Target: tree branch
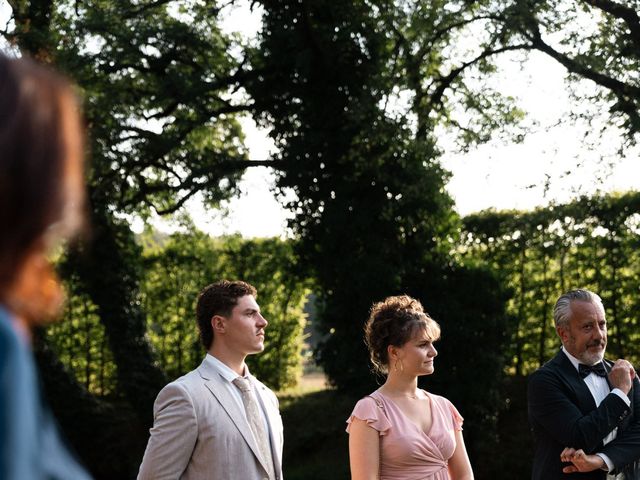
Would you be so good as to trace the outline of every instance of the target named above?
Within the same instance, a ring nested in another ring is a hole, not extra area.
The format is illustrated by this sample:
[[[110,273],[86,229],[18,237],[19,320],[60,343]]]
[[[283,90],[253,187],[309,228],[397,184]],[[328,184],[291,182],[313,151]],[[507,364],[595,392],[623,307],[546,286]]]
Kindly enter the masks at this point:
[[[207,182],[206,184],[198,187],[195,187],[188,192],[181,198],[172,206],[164,209],[159,209],[151,203],[148,205],[155,210],[158,215],[166,215],[174,213],[180,209],[186,202],[190,198],[198,192],[208,184],[213,182]]]
[[[446,34],[455,29],[469,25],[477,21],[484,20],[488,20],[503,21],[500,17],[493,15],[482,15],[480,16],[474,17],[451,24],[435,31],[432,37],[424,43],[422,48],[417,53],[418,60],[422,60],[430,48],[431,45]]]
[[[626,6],[610,0],[580,0],[584,3],[588,4],[614,16],[615,17],[624,21],[630,31],[630,36],[637,50],[640,50],[640,18],[635,10],[631,7]]]
[[[237,160],[225,159],[217,164],[215,168],[218,173],[214,178],[207,178],[207,174],[211,175],[211,168],[202,168],[191,171],[188,176],[175,185],[171,186],[164,183],[148,184],[143,176],[138,177],[139,188],[137,192],[127,200],[121,199],[121,207],[134,206],[140,203],[144,203],[153,208],[160,215],[174,213],[194,194],[211,186],[216,186],[220,180],[234,173],[239,172],[251,167],[264,166],[276,169],[283,169],[283,162],[276,160]],[[188,190],[187,194],[179,199],[171,206],[164,209],[158,209],[150,199],[152,195],[165,192],[177,192]]]
[[[569,72],[574,73],[591,80],[599,85],[608,89],[613,93],[621,100],[629,100],[630,97],[640,98],[640,87],[628,84],[587,67],[567,55],[556,50],[545,42],[538,33],[532,38],[533,48],[545,53],[563,65]]]
[[[123,18],[132,18],[148,10],[163,6],[169,4],[172,0],[157,0],[150,3],[143,5],[136,9],[132,9],[123,16]]]
[[[494,49],[488,49],[484,51],[479,55],[473,59],[464,63],[460,66],[452,70],[449,74],[433,82],[439,84],[434,91],[428,95],[430,108],[427,110],[431,111],[435,105],[442,106],[443,103],[442,98],[445,92],[451,85],[457,77],[463,73],[466,69],[491,56],[509,51],[524,50],[530,50],[533,46],[526,44],[517,44]],[[427,97],[427,92],[423,91],[417,92],[414,101],[414,107],[418,111],[418,106],[426,95]],[[419,122],[418,130],[416,136],[425,135],[427,127],[425,122]]]

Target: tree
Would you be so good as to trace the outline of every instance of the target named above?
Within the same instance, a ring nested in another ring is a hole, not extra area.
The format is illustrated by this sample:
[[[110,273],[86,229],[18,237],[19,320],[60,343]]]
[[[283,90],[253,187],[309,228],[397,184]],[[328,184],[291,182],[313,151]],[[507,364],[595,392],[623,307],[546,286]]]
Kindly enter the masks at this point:
[[[640,126],[638,111],[640,96],[640,80],[637,75],[640,57],[640,3],[636,0],[621,2],[613,0],[516,0],[502,1],[486,0],[473,2],[445,0],[436,2],[397,2],[400,6],[392,22],[399,84],[413,91],[413,107],[418,117],[418,128],[427,128],[434,120],[450,124],[461,132],[462,146],[466,148],[471,143],[487,140],[494,130],[507,128],[523,116],[513,105],[513,100],[487,88],[486,80],[494,74],[496,60],[509,52],[541,52],[558,62],[566,68],[576,101],[594,107],[590,109],[576,108],[573,121],[580,116],[590,117],[608,109],[610,121],[622,130],[630,143],[635,143]]]
[[[316,355],[332,382],[341,390],[356,396],[370,392],[377,382],[370,369],[361,331],[372,303],[392,294],[407,293],[417,296],[443,326],[442,354],[444,366],[442,380],[434,379],[436,391],[450,396],[466,412],[470,412],[471,456],[478,458],[495,443],[496,394],[501,377],[503,329],[503,293],[490,272],[464,265],[452,257],[459,219],[452,209],[453,202],[444,189],[447,174],[439,164],[432,123],[420,129],[413,128],[412,112],[396,114],[392,106],[395,84],[393,33],[388,32],[388,12],[396,7],[392,2],[263,2],[265,14],[260,57],[253,61],[259,66],[275,66],[248,90],[256,99],[267,98],[262,121],[273,127],[272,136],[280,149],[276,159],[282,167],[277,182],[281,190],[293,189],[297,198],[288,205],[296,214],[290,225],[300,240],[297,251],[304,267],[310,269],[317,285],[318,319],[324,339]],[[485,381],[479,381],[454,351],[461,341],[468,346],[486,369]],[[462,388],[471,385],[473,396]]]
[[[628,140],[635,143],[640,127],[640,79],[637,74],[640,64],[640,2],[633,0],[622,2],[611,0],[549,0],[542,2],[526,0],[517,0],[503,11],[505,24],[512,32],[513,36],[528,44],[530,48],[540,51],[557,61],[567,69],[570,81],[587,80],[598,86],[595,92],[590,88],[584,93],[577,93],[578,100],[601,104],[607,108],[613,121],[626,132]]]
[[[90,211],[93,234],[88,243],[68,257],[64,270],[77,273],[85,293],[95,304],[96,312],[105,327],[111,351],[118,366],[118,386],[147,424],[151,423],[151,405],[156,393],[166,381],[164,374],[157,366],[145,337],[145,318],[140,306],[138,285],[140,266],[134,238],[121,214],[137,214],[145,217],[152,210],[162,214],[176,211],[199,192],[210,206],[235,193],[235,185],[248,163],[236,114],[254,108],[250,101],[234,93],[245,79],[258,74],[247,67],[241,53],[237,56],[231,52],[240,42],[223,34],[218,25],[219,6],[211,3],[164,1],[143,4],[126,0],[76,2],[52,1],[11,2],[13,23],[3,35],[11,44],[68,73],[79,85],[84,101],[92,158],[89,180]]]
[[[385,66],[387,42],[378,17],[360,2],[342,2],[339,6],[322,3],[265,2],[264,32],[259,65],[276,66],[248,91],[256,98],[268,98],[264,103],[274,105],[263,114],[263,121],[274,126],[273,136],[281,150],[277,159],[283,166],[278,178],[278,188],[293,189],[297,197],[288,207],[298,212],[290,225],[302,241],[298,250],[303,265],[310,265],[320,287],[319,302],[324,334],[329,334],[320,353],[321,362],[332,379],[341,386],[370,384],[361,371],[366,368],[366,353],[361,340],[361,327],[371,302],[400,289],[412,255],[417,262],[426,261],[447,249],[447,233],[455,223],[450,199],[443,191],[444,172],[435,161],[432,141],[414,142],[410,129],[386,115],[379,105],[384,99],[387,87]],[[357,356],[343,345],[356,343]],[[328,52],[341,52],[332,59]]]
[[[463,230],[466,238],[464,255],[481,259],[502,276],[503,281],[512,292],[508,310],[516,322],[511,332],[510,371],[516,375],[527,375],[544,363],[559,345],[552,319],[552,306],[561,293],[574,288],[589,288],[600,294],[603,299],[609,325],[608,353],[615,357],[625,357],[636,363],[640,360],[629,346],[637,340],[636,330],[639,319],[635,312],[637,284],[639,276],[637,267],[638,223],[640,212],[640,196],[635,191],[622,194],[616,194],[582,197],[566,204],[540,208],[530,212],[503,212],[487,211],[465,217]]]

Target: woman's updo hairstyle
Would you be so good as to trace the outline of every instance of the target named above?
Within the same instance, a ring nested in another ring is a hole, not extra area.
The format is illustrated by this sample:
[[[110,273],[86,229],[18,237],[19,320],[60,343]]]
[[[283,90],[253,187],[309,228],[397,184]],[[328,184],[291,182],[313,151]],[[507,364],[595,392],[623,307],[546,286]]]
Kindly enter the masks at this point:
[[[375,369],[382,374],[387,373],[389,364],[388,351],[388,346],[395,346],[400,347],[409,341],[417,331],[423,330],[430,341],[436,341],[440,336],[440,326],[424,311],[421,302],[407,295],[388,297],[381,302],[375,303],[371,308],[369,317],[365,325],[365,342],[369,350],[371,360]]]

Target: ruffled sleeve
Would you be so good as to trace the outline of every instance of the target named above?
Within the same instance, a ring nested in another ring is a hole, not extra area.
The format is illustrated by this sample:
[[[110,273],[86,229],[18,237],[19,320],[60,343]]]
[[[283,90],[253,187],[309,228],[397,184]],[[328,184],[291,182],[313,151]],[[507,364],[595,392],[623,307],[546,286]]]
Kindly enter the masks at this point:
[[[391,426],[389,421],[382,408],[378,406],[378,405],[374,399],[370,397],[365,397],[358,401],[351,415],[347,420],[347,426],[346,431],[349,432],[351,424],[354,418],[364,421],[371,427],[379,432],[380,435],[385,435]]]
[[[448,399],[444,399],[451,414],[451,418],[452,420],[454,429],[458,431],[462,431],[463,429],[462,427],[464,419],[463,418],[455,407]]]

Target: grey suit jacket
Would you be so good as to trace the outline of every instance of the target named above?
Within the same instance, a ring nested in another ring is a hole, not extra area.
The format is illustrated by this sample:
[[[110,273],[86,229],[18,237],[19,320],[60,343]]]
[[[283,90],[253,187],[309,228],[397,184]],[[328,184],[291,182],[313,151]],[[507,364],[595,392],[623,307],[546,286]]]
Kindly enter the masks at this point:
[[[215,369],[204,361],[199,367],[167,385],[158,395],[154,405],[154,423],[138,475],[138,480],[162,480],[166,479],[201,480],[249,480],[268,479],[267,471],[259,459],[258,449],[243,411],[224,386],[225,381]],[[250,376],[267,417],[277,480],[283,479],[281,466],[283,439],[283,428],[276,396],[271,390],[254,377]]]

